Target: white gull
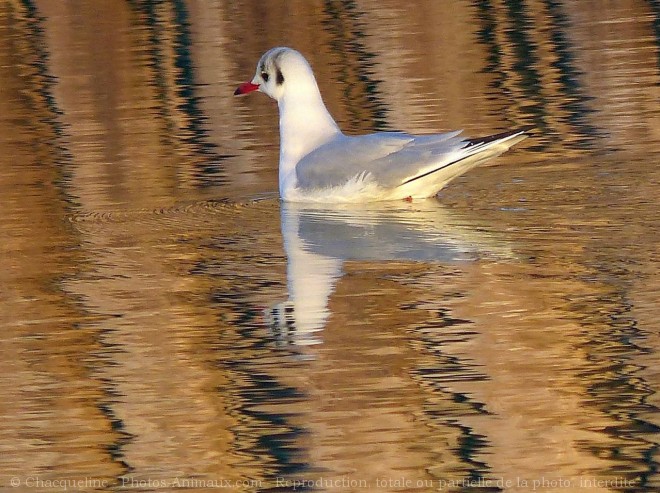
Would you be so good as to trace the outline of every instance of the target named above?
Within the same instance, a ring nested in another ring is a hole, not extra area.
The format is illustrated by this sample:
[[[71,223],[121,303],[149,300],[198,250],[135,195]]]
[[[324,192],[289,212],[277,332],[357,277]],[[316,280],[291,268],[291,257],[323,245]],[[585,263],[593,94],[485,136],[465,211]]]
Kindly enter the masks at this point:
[[[294,202],[361,202],[432,197],[453,179],[485,161],[501,154],[526,137],[529,127],[476,139],[469,139],[458,136],[462,131],[417,136],[396,132],[384,132],[358,136],[348,136],[343,134],[325,106],[311,67],[300,53],[290,48],[278,47],[265,52],[258,63],[255,76],[251,81],[242,84],[235,90],[235,96],[257,91],[262,92],[278,102],[280,121],[279,189],[282,200]]]

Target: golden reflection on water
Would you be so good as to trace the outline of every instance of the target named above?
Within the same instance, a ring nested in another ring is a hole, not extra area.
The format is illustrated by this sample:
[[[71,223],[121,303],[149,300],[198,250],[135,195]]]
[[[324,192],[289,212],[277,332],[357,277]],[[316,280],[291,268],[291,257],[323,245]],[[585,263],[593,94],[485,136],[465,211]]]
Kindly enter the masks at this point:
[[[0,9],[0,192],[3,197],[0,300],[3,331],[0,364],[0,485],[31,491],[53,491],[52,481],[96,480],[86,491],[120,488],[150,492],[184,485],[194,492],[221,486],[235,491],[290,490],[296,480],[322,481],[317,490],[426,491],[652,491],[658,487],[658,229],[659,83],[658,8],[655,2],[622,1],[603,9],[599,2],[483,1],[421,2],[409,7],[389,0],[348,2],[108,2],[5,2]],[[437,202],[330,211],[283,208],[276,199],[277,109],[264,97],[232,99],[235,84],[250,77],[260,53],[277,44],[293,45],[309,56],[330,109],[344,129],[354,133],[383,128],[427,132],[463,127],[472,136],[532,122],[539,135],[489,167],[475,170],[442,192]]]

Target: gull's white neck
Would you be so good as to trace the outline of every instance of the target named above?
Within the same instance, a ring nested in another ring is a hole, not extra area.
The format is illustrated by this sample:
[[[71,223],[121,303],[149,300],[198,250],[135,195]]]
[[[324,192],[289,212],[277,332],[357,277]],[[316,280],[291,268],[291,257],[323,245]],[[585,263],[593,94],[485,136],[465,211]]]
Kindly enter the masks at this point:
[[[295,187],[295,166],[304,156],[341,133],[336,123],[327,110],[323,102],[317,85],[310,70],[309,76],[287,88],[287,92],[278,101],[280,120],[280,147],[279,180],[280,195],[284,197],[287,191]]]

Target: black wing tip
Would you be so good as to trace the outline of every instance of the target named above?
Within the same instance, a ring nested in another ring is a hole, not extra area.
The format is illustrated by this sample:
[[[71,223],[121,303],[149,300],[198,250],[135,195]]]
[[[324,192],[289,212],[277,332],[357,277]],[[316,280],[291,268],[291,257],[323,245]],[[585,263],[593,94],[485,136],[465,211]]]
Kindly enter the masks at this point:
[[[510,133],[514,134],[525,134],[531,136],[537,128],[533,125],[525,125],[527,126],[519,127],[514,131]]]
[[[517,135],[531,135],[532,131],[536,129],[536,127],[532,125],[526,125],[528,126],[519,127],[515,129],[504,132],[483,137],[480,138],[466,139],[468,146],[471,146],[481,144],[487,144],[494,141]]]

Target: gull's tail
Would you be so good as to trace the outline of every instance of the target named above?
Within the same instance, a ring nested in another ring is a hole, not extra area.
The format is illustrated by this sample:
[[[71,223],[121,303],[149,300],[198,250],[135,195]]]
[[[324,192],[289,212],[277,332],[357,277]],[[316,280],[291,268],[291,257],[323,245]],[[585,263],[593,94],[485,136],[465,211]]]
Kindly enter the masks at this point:
[[[500,143],[504,141],[509,141],[516,138],[518,139],[507,145],[509,147],[531,135],[531,131],[536,127],[533,126],[527,126],[516,129],[480,138],[466,139],[468,143],[468,147],[490,144],[499,141]]]
[[[503,153],[513,146],[529,136],[534,127],[528,126],[513,130],[480,138],[463,140],[466,144],[461,149],[454,160],[444,163],[439,167],[431,170],[407,180],[401,186],[415,187],[415,182],[425,182],[437,191],[454,179],[482,163]]]

